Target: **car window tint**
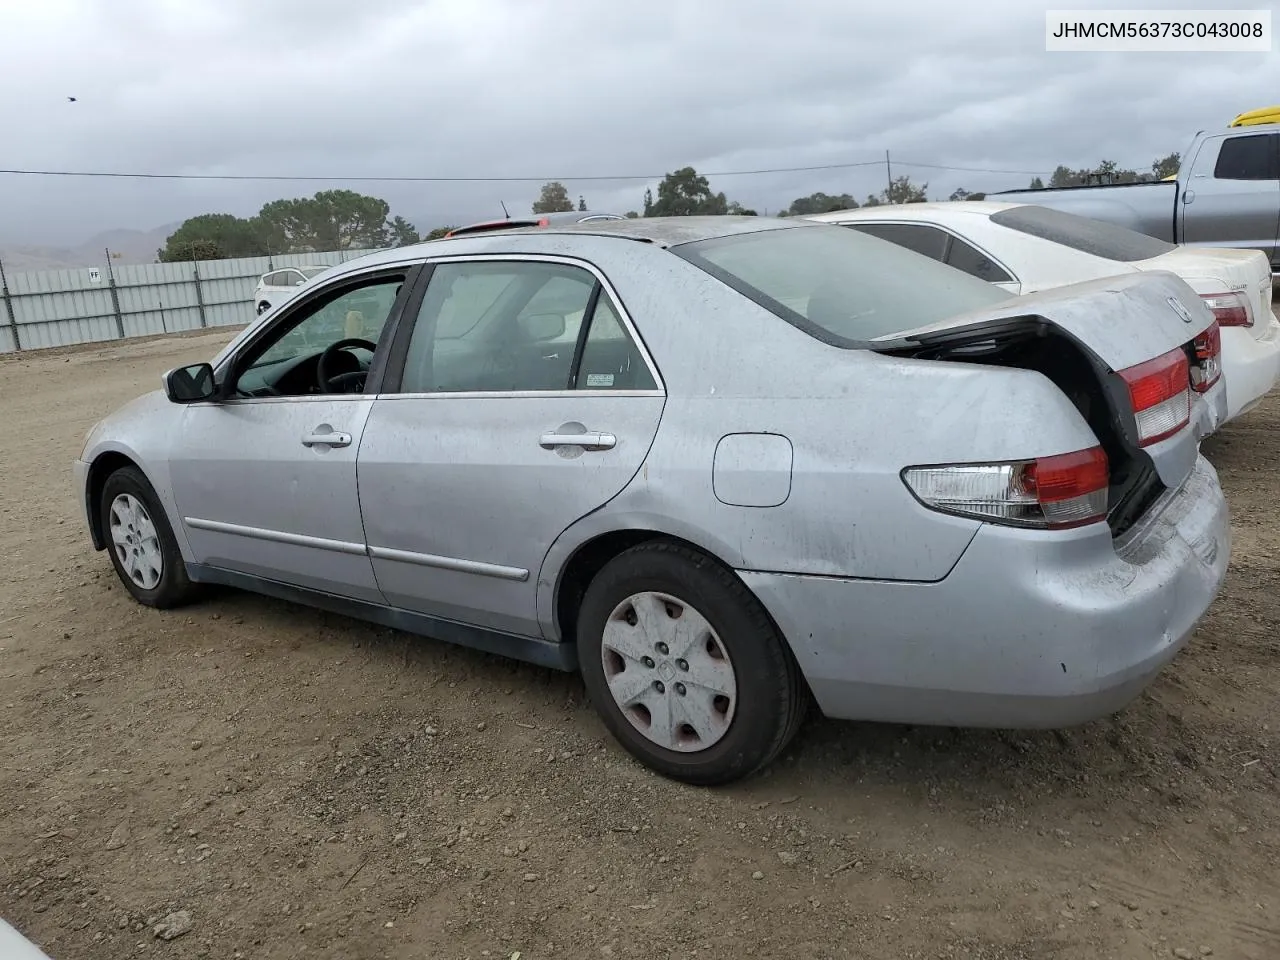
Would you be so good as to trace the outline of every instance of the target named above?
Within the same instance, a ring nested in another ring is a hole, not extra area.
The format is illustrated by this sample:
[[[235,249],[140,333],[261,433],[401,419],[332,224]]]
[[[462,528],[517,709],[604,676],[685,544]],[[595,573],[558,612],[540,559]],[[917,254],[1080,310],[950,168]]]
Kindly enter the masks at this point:
[[[636,344],[624,327],[609,297],[602,292],[594,310],[584,346],[575,384],[578,389],[599,390],[656,390],[657,385]]]
[[[283,272],[275,272],[267,275],[264,281],[266,286],[285,286],[287,283]]]
[[[868,340],[902,332],[1007,299],[1010,294],[998,287],[893,244],[838,226],[799,222],[794,226],[677,244],[670,250],[791,324],[817,338],[836,345],[855,347]]]
[[[400,390],[407,393],[563,390],[568,389],[577,331],[594,289],[595,277],[582,268],[557,263],[525,261],[438,263],[431,277],[408,344]]]
[[[984,253],[958,237],[952,236],[950,246],[944,259],[947,264],[988,282],[996,283],[1012,281],[1012,277]]]
[[[1214,177],[1218,179],[1239,180],[1267,180],[1280,178],[1280,172],[1277,168],[1277,137],[1271,133],[1259,135],[1230,137],[1223,140],[1214,170]]]
[[[1102,258],[1123,262],[1132,262],[1156,257],[1177,250],[1176,246],[1159,239],[1116,225],[1050,208],[1033,205],[1020,205],[995,212],[989,219],[992,223]]]
[[[938,228],[923,224],[871,223],[859,223],[846,224],[851,228],[891,242],[936,260],[942,259],[948,234]]]

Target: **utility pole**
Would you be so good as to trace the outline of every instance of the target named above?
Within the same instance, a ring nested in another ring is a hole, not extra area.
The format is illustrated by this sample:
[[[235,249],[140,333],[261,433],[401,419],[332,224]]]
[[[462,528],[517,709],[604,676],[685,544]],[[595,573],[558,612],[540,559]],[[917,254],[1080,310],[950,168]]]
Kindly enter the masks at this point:
[[[892,190],[893,184],[890,161],[890,152],[886,148],[886,173],[887,179],[886,202],[892,204]]]

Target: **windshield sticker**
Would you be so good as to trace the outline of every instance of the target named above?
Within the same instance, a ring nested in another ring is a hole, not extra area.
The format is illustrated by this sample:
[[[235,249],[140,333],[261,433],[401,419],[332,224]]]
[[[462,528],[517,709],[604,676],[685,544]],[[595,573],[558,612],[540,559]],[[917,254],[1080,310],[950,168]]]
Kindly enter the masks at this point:
[[[612,387],[616,376],[612,373],[588,373],[586,380],[586,385],[588,388],[595,387]]]

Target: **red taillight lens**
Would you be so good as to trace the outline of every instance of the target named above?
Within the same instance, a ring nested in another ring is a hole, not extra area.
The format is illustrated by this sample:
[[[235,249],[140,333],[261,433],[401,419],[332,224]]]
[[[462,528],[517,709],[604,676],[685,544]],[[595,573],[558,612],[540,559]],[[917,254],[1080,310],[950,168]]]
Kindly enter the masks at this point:
[[[1220,326],[1252,327],[1254,321],[1248,300],[1242,293],[1223,293],[1221,294],[1201,294],[1202,299],[1212,312]]]
[[[1095,522],[1106,517],[1109,482],[1108,459],[1100,446],[1071,453],[1009,463],[911,467],[903,472],[903,480],[925,506],[945,513],[1010,524],[1042,528],[1063,529]]]
[[[1221,333],[1219,323],[1215,322],[1192,341],[1196,362],[1190,367],[1191,385],[1198,392],[1206,392],[1219,380],[1222,374],[1221,358]]]
[[[1185,352],[1180,348],[1119,372],[1127,385],[1138,429],[1140,446],[1148,446],[1173,435],[1189,423],[1191,395],[1189,365]]]

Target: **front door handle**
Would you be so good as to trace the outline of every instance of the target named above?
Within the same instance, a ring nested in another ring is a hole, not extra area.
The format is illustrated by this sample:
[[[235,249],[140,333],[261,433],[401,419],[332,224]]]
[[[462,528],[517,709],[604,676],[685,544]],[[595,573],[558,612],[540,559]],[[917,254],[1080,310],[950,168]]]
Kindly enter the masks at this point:
[[[326,445],[332,447],[345,447],[351,445],[352,437],[349,433],[337,432],[316,432],[302,436],[301,443],[305,446],[310,447],[318,445]]]
[[[617,440],[614,434],[599,432],[565,433],[557,433],[553,432],[541,435],[539,442],[542,447],[549,449],[560,447],[575,446],[581,447],[586,450],[605,450],[613,448],[616,444]]]

